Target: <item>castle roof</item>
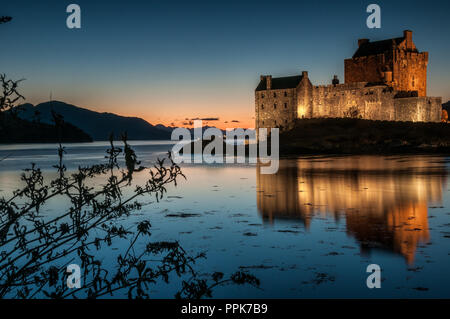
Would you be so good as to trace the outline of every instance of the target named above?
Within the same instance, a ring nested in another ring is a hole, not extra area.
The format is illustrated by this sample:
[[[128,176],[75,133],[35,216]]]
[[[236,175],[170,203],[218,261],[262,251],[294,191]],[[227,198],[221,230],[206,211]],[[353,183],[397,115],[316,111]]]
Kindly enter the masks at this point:
[[[299,76],[290,76],[286,77],[272,78],[271,83],[271,89],[275,90],[278,89],[283,89],[296,88],[301,81],[303,77],[302,75],[297,75]],[[259,83],[256,89],[256,91],[262,91],[266,90],[267,85],[266,81],[267,81],[265,76]]]
[[[361,44],[353,56],[353,58],[367,56],[376,55],[384,53],[387,51],[393,50],[395,46],[399,45],[404,39],[403,37],[399,37],[401,38],[396,38],[378,41],[372,42],[367,41],[367,42]]]

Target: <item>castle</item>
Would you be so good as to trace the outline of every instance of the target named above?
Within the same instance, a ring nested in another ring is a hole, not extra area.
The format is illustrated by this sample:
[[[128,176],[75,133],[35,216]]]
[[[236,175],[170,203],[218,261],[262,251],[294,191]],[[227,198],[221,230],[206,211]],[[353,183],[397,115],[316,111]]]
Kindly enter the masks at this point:
[[[260,76],[260,81],[255,91],[255,115],[256,129],[277,127],[281,130],[290,129],[297,118],[339,118],[348,117],[375,120],[423,122],[441,122],[442,104],[441,98],[435,97],[427,97],[427,74],[428,52],[419,52],[412,39],[412,31],[404,31],[403,37],[373,42],[366,39],[358,39],[358,48],[352,58],[345,60],[345,83],[341,84],[335,75],[330,85],[313,85],[308,76],[308,72],[303,71],[301,75],[275,78],[270,75]]]

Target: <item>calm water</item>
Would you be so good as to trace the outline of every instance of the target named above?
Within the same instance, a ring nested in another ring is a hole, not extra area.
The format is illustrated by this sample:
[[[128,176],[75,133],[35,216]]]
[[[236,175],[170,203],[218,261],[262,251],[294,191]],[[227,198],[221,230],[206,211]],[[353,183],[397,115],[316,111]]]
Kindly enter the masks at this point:
[[[225,286],[216,290],[214,297],[256,298],[357,297],[441,297],[450,298],[450,277],[446,274],[450,266],[450,191],[447,177],[450,158],[425,156],[361,156],[329,157],[315,156],[280,161],[280,169],[276,175],[260,175],[257,165],[197,165],[181,166],[187,178],[175,188],[170,186],[168,197],[158,204],[147,198],[144,210],[122,222],[131,224],[149,217],[153,226],[153,240],[178,240],[191,253],[205,251],[208,257],[197,264],[198,269],[209,272],[218,271],[230,273],[240,269],[249,271],[261,280],[261,288]],[[0,191],[5,196],[20,185],[19,178],[20,170],[34,162],[52,176],[52,166],[57,158],[55,145],[0,145],[0,159],[6,157],[0,164]],[[71,169],[103,160],[107,143],[99,143],[67,145],[66,165]],[[171,147],[170,142],[130,142],[146,165],[164,155]],[[373,263],[382,267],[382,288],[370,290],[366,285],[366,266]],[[154,296],[172,298],[178,282],[152,288]],[[58,214],[65,209],[63,203],[55,203],[46,209],[47,214]],[[183,218],[176,216],[187,212],[193,217]],[[144,176],[138,176],[136,181],[143,180]]]

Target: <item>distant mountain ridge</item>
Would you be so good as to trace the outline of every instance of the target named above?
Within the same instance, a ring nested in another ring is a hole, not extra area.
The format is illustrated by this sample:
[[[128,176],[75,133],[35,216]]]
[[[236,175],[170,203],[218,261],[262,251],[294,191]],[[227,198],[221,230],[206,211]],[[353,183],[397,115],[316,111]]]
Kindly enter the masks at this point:
[[[34,122],[19,118],[11,114],[4,112],[0,112],[0,143],[56,143],[61,142],[65,143],[86,142],[92,142],[92,138],[86,133],[77,127],[67,122],[62,123],[58,127],[53,124]]]
[[[88,134],[95,140],[108,140],[111,133],[114,133],[115,139],[120,139],[122,133],[126,132],[129,140],[170,140],[172,128],[163,129],[164,126],[154,126],[141,118],[120,116],[112,113],[101,113],[58,101],[52,101],[39,104],[35,106],[31,104],[24,104],[20,105],[17,113],[20,118],[31,121],[53,124],[51,109],[64,117],[64,121],[69,123],[79,128]]]

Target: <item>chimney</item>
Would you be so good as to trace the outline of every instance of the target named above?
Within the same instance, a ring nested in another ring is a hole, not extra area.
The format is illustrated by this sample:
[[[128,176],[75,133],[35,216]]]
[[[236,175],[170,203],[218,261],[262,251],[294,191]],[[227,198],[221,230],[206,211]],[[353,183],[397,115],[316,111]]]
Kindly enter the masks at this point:
[[[404,38],[406,41],[406,45],[407,49],[411,49],[413,48],[412,35],[412,31],[409,30],[405,30],[404,33]]]
[[[339,84],[340,82],[337,75],[334,75],[333,79],[332,80],[332,84],[335,86]]]
[[[393,78],[392,71],[388,70],[384,72],[384,78],[385,82],[389,83],[392,82]]]
[[[271,75],[267,75],[266,78],[267,90],[271,90],[272,78],[272,76]]]
[[[304,79],[308,79],[308,71],[302,71],[302,76]]]
[[[358,39],[358,46],[359,48],[362,44],[370,42],[368,41],[370,40],[365,38],[363,39]]]

